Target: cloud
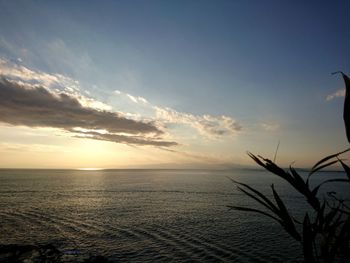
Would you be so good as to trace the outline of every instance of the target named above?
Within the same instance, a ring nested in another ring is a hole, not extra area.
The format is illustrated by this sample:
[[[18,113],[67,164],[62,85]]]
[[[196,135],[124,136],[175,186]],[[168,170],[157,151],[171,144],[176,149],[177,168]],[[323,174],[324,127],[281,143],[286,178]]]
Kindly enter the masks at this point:
[[[64,152],[67,150],[63,147],[55,145],[41,144],[30,144],[10,143],[0,143],[0,151],[10,151],[25,152],[23,151],[37,152],[44,153],[42,152],[48,153],[60,151],[60,152]]]
[[[65,87],[61,81],[57,76],[39,72],[38,74],[22,66],[18,66],[12,68],[2,60],[0,64],[0,121],[12,125],[21,125],[31,127],[49,127],[62,129],[78,137],[82,137],[128,144],[162,146],[172,146],[178,144],[175,142],[164,141],[159,137],[165,133],[153,122],[133,120],[125,117],[123,113],[103,110],[97,101],[79,94],[79,89],[69,86]],[[85,129],[87,132],[77,130],[75,128]],[[106,131],[105,134],[100,133],[101,130]],[[68,82],[72,81],[68,78]]]
[[[115,134],[105,133],[91,132],[87,131],[89,132],[84,132],[84,134],[79,133],[81,134],[76,135],[76,137],[83,138],[91,138],[97,140],[109,141],[119,143],[131,144],[136,145],[149,145],[163,147],[167,147],[174,146],[178,145],[178,143],[170,141],[156,140],[142,136],[135,136]]]
[[[68,129],[75,127],[79,127],[89,129],[105,129],[110,132],[116,133],[121,132],[134,134],[143,133],[154,133],[159,134],[163,133],[153,123],[138,122],[134,120],[128,119],[117,113],[105,111],[101,111],[93,108],[85,107],[74,97],[63,93],[54,94],[44,87],[38,86],[30,87],[3,79],[0,82],[0,108],[1,113],[0,120],[7,123],[15,125],[24,125],[34,127],[52,127]]]
[[[125,93],[119,90],[115,90],[114,93],[114,94],[118,95],[122,95],[127,97],[130,100],[135,103],[140,104],[148,104],[148,101],[144,98],[139,96],[137,97],[127,93]]]
[[[207,137],[212,138],[217,138],[223,136],[231,136],[235,135],[242,130],[242,126],[232,118],[227,116],[196,115],[180,112],[170,108],[163,108],[155,106],[156,114],[158,120],[161,120],[167,123],[171,123],[184,124],[189,125],[197,130],[201,134]]]
[[[31,70],[25,67],[1,58],[0,59],[0,71],[1,75],[6,76],[6,78],[13,80],[24,82],[28,84],[39,84],[47,87],[54,88],[61,88],[65,86],[69,89],[78,89],[78,82],[59,74],[48,74],[43,72]]]
[[[145,107],[152,110],[152,113],[155,114],[154,120],[162,126],[166,126],[166,124],[179,124],[186,125],[190,126],[198,131],[199,133],[207,138],[212,138],[210,139],[219,138],[225,136],[234,136],[238,134],[242,129],[242,125],[232,118],[224,115],[220,116],[214,116],[206,114],[204,115],[196,115],[188,113],[182,112],[177,111],[171,108],[165,107],[160,107],[152,104],[148,102],[145,98],[137,96],[132,95],[115,89],[114,94],[119,96],[123,98],[126,98],[139,106]]]
[[[121,91],[117,90],[115,90],[114,93],[118,95],[122,94],[121,93]]]
[[[31,70],[21,65],[0,58],[0,75],[8,79],[20,84],[33,85],[39,85],[45,87],[50,90],[57,92],[63,92],[78,99],[82,105],[87,107],[91,107],[103,110],[109,110],[113,109],[110,106],[103,103],[82,95],[80,90],[80,86],[79,82],[68,77],[60,74],[49,74],[41,71],[37,71]]]
[[[262,128],[266,131],[277,131],[280,127],[280,125],[275,123],[261,123]]]
[[[326,97],[326,101],[330,101],[336,98],[340,97],[344,97],[345,95],[345,89],[340,89],[335,92],[331,94]]]
[[[131,100],[136,103],[138,103],[138,102],[137,98],[129,94],[126,94],[127,97]]]

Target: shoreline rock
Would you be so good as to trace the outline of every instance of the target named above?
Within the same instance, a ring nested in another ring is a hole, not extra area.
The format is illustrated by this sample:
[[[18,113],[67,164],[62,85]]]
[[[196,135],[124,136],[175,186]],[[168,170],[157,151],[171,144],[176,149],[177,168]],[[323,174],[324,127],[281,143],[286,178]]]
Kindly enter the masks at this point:
[[[91,263],[111,263],[112,261],[103,256],[99,255],[88,256],[80,254],[70,254],[64,253],[51,244],[43,245],[29,245],[9,244],[7,245],[0,245],[0,263],[10,262],[19,263],[66,263],[70,262]]]

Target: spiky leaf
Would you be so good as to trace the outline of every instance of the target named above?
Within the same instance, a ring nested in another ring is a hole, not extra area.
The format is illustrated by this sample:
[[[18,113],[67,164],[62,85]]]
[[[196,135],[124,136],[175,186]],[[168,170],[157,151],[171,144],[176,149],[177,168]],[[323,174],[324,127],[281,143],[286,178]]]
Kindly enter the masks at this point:
[[[339,161],[341,164],[349,179],[350,181],[350,167],[346,165],[343,161],[339,159]]]
[[[243,187],[241,187],[237,186],[238,189],[258,202],[263,205],[274,213],[278,215],[279,211],[277,207],[263,194],[257,190],[247,184],[241,183],[230,178],[230,180],[236,184],[237,184]],[[248,192],[247,191],[247,190],[251,192],[250,193]],[[244,187],[245,189],[241,188]]]
[[[338,162],[338,160],[334,160],[334,161],[329,162],[325,164],[319,166],[314,169],[310,170],[312,171],[310,172],[308,177],[309,177],[316,172],[322,169],[332,165]]]
[[[346,134],[348,140],[350,143],[350,79],[347,75],[342,72],[341,72],[345,85],[346,90],[345,93],[344,106],[343,113],[343,117],[345,126]]]
[[[285,205],[281,199],[278,194],[275,190],[273,185],[271,185],[272,191],[277,204],[280,211],[280,217],[283,222],[282,226],[283,226],[288,233],[294,238],[299,241],[301,239],[299,234],[296,229],[293,218],[290,215]]]
[[[303,227],[303,250],[305,262],[311,263],[315,262],[315,260],[313,254],[313,234],[312,227],[308,214],[306,214],[305,218],[304,216]]]
[[[349,148],[345,150],[337,153],[335,154],[330,155],[325,157],[316,163],[311,169],[312,170],[313,170],[321,164],[327,161],[344,153],[349,151],[350,149],[350,148]]]

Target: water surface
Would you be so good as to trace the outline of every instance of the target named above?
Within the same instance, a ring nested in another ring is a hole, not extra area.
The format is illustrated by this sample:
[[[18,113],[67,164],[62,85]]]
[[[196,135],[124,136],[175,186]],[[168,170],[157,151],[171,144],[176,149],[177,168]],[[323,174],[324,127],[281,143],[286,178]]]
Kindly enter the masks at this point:
[[[139,262],[189,261],[208,262],[300,262],[301,257],[299,244],[290,238],[277,223],[268,218],[248,213],[228,210],[227,205],[256,206],[254,202],[238,191],[228,177],[247,183],[267,193],[270,193],[270,184],[274,183],[277,190],[297,215],[307,209],[304,200],[283,181],[263,171],[249,170],[216,171],[188,170],[111,170],[89,171],[67,170],[0,170],[0,244],[43,244],[52,243],[60,249],[69,253],[73,251],[86,254],[101,254],[115,260]],[[331,177],[342,177],[342,175],[330,173],[315,176],[315,181]]]

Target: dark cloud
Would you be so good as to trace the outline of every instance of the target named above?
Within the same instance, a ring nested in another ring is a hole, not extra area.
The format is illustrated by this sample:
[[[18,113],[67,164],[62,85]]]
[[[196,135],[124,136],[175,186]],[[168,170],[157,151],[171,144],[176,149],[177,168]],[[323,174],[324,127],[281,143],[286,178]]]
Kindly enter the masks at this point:
[[[159,140],[155,140],[155,139],[138,136],[128,136],[116,134],[103,134],[95,132],[85,132],[84,135],[78,135],[75,137],[84,138],[89,138],[97,140],[109,141],[119,143],[138,145],[150,145],[162,147],[168,147],[178,145],[176,142],[167,141]]]
[[[233,134],[242,130],[242,126],[238,123],[227,117],[226,118],[225,116],[226,120],[222,121],[221,119],[214,119],[214,121],[210,121],[204,120],[198,121],[198,122],[203,130],[209,134],[217,136],[221,136]],[[224,123],[219,123],[222,122]]]
[[[74,129],[78,127],[90,130],[107,130],[109,134],[104,134],[94,133],[90,135],[95,139],[111,141],[130,144],[164,146],[176,145],[176,142],[168,142],[148,139],[149,136],[158,136],[164,133],[153,123],[128,119],[118,113],[100,110],[83,106],[74,96],[63,93],[54,93],[43,87],[30,87],[1,78],[0,81],[0,122],[16,125],[22,125],[32,127],[48,127],[59,128],[77,133]],[[130,134],[134,136],[125,136],[116,133]]]

